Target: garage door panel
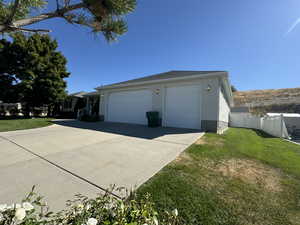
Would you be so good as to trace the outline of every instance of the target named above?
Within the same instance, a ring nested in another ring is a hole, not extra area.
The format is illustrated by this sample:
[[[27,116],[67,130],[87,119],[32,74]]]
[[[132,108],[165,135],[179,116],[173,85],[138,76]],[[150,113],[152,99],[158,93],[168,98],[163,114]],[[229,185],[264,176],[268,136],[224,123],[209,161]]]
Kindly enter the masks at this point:
[[[141,90],[137,91],[119,92],[113,93],[109,96],[108,107],[108,121],[115,122],[129,123],[142,124],[147,124],[146,112],[152,110],[152,92],[148,90]]]
[[[180,87],[170,87],[166,88],[166,108],[165,121],[165,125],[171,127],[177,127],[184,128],[199,129],[201,128],[200,109],[200,86],[182,86]]]

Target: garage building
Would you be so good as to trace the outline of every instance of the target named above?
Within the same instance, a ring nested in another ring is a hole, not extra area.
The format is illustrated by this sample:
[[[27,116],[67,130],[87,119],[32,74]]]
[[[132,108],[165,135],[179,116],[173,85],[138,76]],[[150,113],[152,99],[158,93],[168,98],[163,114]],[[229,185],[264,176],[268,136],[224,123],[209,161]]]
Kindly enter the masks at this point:
[[[224,71],[170,71],[127,81],[103,86],[96,88],[100,95],[99,113],[104,116],[104,121],[113,122],[138,124],[147,125],[146,111],[158,111],[162,120],[162,126],[167,127],[172,127],[196,129],[206,131],[221,133],[228,127],[229,114],[233,101],[231,87],[228,78],[228,73]]]

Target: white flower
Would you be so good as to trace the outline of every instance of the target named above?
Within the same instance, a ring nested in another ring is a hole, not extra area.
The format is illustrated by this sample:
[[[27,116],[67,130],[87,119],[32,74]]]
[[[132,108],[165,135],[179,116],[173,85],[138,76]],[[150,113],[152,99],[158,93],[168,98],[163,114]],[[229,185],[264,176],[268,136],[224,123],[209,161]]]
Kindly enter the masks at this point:
[[[89,205],[88,203],[85,208],[87,209],[85,210],[89,210],[91,207],[90,203]]]
[[[27,211],[33,210],[34,208],[34,207],[31,203],[27,202],[24,202],[22,205],[23,208]]]
[[[26,214],[26,212],[24,208],[17,208],[15,213],[15,217],[16,219],[21,221],[22,220],[25,218]]]
[[[87,225],[96,225],[98,223],[97,219],[93,218],[89,218],[87,222]]]
[[[175,208],[172,212],[172,213],[176,218],[178,215],[178,210],[176,209]]]
[[[0,212],[4,212],[7,208],[7,204],[0,204]]]
[[[153,220],[155,224],[156,225],[160,224],[158,222],[158,220],[156,216],[155,216],[154,215]]]
[[[77,204],[76,207],[77,210],[82,211],[84,209],[84,205],[82,204]]]
[[[84,205],[83,204],[79,204],[78,203],[77,208],[81,208],[80,209],[84,208]]]

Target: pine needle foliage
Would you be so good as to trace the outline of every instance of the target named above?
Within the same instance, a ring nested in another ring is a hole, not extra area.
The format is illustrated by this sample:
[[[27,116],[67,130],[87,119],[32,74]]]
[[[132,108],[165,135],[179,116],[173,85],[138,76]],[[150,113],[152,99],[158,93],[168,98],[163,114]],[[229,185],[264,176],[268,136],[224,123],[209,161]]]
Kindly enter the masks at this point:
[[[137,0],[80,0],[82,1],[74,0],[56,0],[56,10],[48,12],[47,11],[50,7],[49,2],[45,0],[16,0],[10,1],[0,0],[0,32],[3,33],[24,32],[48,32],[51,30],[43,29],[35,29],[27,28],[26,26],[45,20],[55,18],[61,18],[67,21],[68,23],[88,27],[92,32],[97,34],[102,33],[108,42],[117,40],[117,37],[127,32],[127,24],[124,18],[127,14],[131,13],[136,9]]]

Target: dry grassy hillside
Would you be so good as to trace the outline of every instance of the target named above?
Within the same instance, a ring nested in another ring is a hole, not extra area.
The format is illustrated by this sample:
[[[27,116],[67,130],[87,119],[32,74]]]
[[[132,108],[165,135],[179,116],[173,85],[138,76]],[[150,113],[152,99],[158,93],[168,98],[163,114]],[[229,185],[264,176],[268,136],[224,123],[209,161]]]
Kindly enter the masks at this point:
[[[300,112],[300,88],[288,88],[286,89],[270,89],[262,90],[244,91],[234,92],[234,100],[235,106],[246,106],[250,107],[251,111],[256,112]]]

